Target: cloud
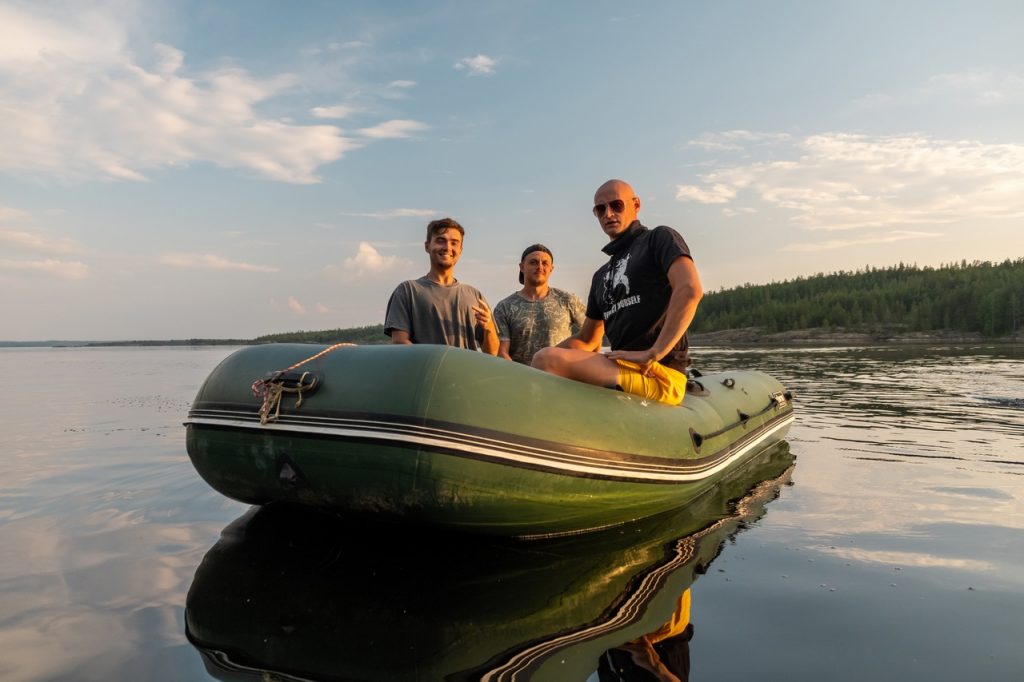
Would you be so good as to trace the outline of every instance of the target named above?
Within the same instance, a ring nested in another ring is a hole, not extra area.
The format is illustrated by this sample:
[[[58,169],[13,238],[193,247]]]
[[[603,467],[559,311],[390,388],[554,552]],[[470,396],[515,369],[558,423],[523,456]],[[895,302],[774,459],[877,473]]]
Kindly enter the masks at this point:
[[[814,243],[795,243],[784,246],[779,250],[790,252],[812,252],[843,249],[850,247],[872,244],[889,243],[911,239],[933,238],[942,236],[942,233],[914,231],[892,231],[892,232],[850,239],[837,239]]]
[[[365,275],[389,272],[396,269],[405,268],[411,265],[407,260],[394,256],[384,256],[372,245],[367,242],[359,242],[355,255],[345,259],[340,266],[334,265],[326,267],[327,274],[337,274],[347,279]]]
[[[75,242],[68,238],[54,238],[30,232],[0,229],[0,244],[12,248],[44,253],[67,253],[73,251],[75,247]]]
[[[385,99],[394,100],[400,100],[409,98],[411,89],[417,85],[416,81],[408,80],[395,80],[388,83],[386,87],[382,88],[378,94]]]
[[[1006,71],[978,69],[968,69],[960,71],[936,75],[909,91],[895,95],[884,93],[872,93],[854,101],[855,106],[869,110],[879,110],[928,104],[934,106],[939,102],[948,102],[958,107],[966,105],[978,109],[989,108],[1024,100],[1024,76]]]
[[[736,188],[723,184],[716,184],[708,189],[704,189],[696,186],[680,186],[677,188],[676,199],[683,201],[694,201],[706,204],[711,204],[728,203],[736,194]]]
[[[316,118],[321,119],[343,119],[352,115],[356,110],[354,107],[346,105],[335,105],[327,107],[315,107],[311,110],[311,114]]]
[[[359,133],[365,137],[373,139],[391,139],[406,138],[417,132],[423,131],[429,129],[429,125],[413,120],[396,119],[384,122],[373,127],[360,129]]]
[[[23,222],[28,221],[32,218],[29,213],[21,210],[3,206],[0,206],[0,221],[7,222]]]
[[[305,315],[307,311],[305,307],[293,296],[289,296],[287,304],[291,311],[298,315]]]
[[[342,213],[342,215],[380,219],[386,219],[410,217],[420,218],[437,216],[438,212],[432,209],[397,208],[388,211],[360,213]]]
[[[792,223],[807,230],[845,230],[897,228],[906,226],[947,224],[973,219],[1010,219],[1024,216],[1024,146],[1012,144],[988,144],[976,141],[935,139],[921,134],[884,136],[842,133],[826,133],[793,140],[779,152],[791,158],[725,166],[699,175],[701,184],[678,185],[676,199],[707,204],[727,204],[742,197],[746,204],[751,196],[790,213]],[[902,238],[914,238],[925,235],[907,232]]]
[[[210,270],[215,271],[232,271],[266,273],[278,272],[279,268],[272,266],[257,265],[241,262],[234,262],[213,254],[177,253],[162,254],[157,260],[161,263],[175,268]]]
[[[465,70],[469,76],[491,76],[496,73],[495,68],[498,61],[484,54],[478,54],[472,57],[467,57],[460,59],[454,64],[454,68],[458,70]]]
[[[828,549],[828,556],[869,564],[877,564],[887,566],[910,566],[924,568],[943,568],[967,571],[972,573],[987,572],[992,571],[995,567],[989,562],[974,559],[954,558],[916,552],[873,550],[858,548],[841,548]]]
[[[87,7],[83,2],[81,7],[69,6],[55,7],[51,9],[5,3],[0,8],[0,63],[29,63],[47,52],[64,58],[82,62],[109,63],[117,61],[127,41],[124,25],[111,13],[106,13]]]
[[[69,4],[60,12],[48,11],[46,5],[0,6],[0,113],[0,171],[31,173],[68,180],[100,178],[143,181],[149,171],[198,163],[211,163],[222,167],[247,169],[274,180],[295,183],[317,183],[317,168],[337,160],[358,144],[330,125],[298,125],[258,113],[257,106],[287,93],[297,82],[289,73],[260,79],[237,67],[188,74],[184,54],[172,46],[159,44],[129,52],[126,26],[133,20],[117,13],[119,5],[99,9]],[[136,62],[136,54],[150,62],[149,67]]]
[[[695,139],[688,142],[686,146],[699,148],[709,151],[742,151],[745,145],[752,143],[765,145],[786,143],[791,140],[791,136],[784,133],[770,133],[742,130],[734,130],[714,133],[705,133]]]
[[[0,270],[6,270],[19,272],[38,273],[68,280],[82,280],[89,276],[89,266],[79,261],[63,261],[54,259],[36,260],[20,260],[0,259]]]

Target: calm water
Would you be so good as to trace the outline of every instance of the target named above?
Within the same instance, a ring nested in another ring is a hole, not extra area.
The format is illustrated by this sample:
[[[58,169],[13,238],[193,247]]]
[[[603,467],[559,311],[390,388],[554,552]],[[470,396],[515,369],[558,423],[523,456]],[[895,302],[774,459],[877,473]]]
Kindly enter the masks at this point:
[[[195,474],[185,453],[182,421],[199,383],[230,349],[0,349],[0,376],[6,377],[0,431],[5,450],[0,488],[0,680],[112,679],[151,680],[259,679],[265,667],[286,676],[343,679],[437,679],[447,673],[495,679],[597,680],[598,658],[635,661],[654,650],[670,669],[689,657],[690,680],[1018,680],[1024,668],[1024,353],[1022,347],[918,348],[733,350],[698,348],[697,362],[706,372],[741,366],[768,370],[796,392],[798,416],[786,448],[770,453],[694,508],[609,533],[539,545],[368,531],[333,518],[273,507],[257,512],[213,493]],[[692,629],[652,644],[674,617],[680,631],[688,614]]]

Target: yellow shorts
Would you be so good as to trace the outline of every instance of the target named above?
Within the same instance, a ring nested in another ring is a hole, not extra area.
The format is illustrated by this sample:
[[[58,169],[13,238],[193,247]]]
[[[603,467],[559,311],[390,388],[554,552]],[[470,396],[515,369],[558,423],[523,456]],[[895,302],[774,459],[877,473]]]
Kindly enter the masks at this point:
[[[634,362],[616,359],[618,366],[618,385],[624,392],[671,405],[678,405],[682,403],[685,393],[687,380],[685,375],[678,371],[667,367],[656,362],[652,365],[651,376],[646,376],[642,373],[640,364]]]

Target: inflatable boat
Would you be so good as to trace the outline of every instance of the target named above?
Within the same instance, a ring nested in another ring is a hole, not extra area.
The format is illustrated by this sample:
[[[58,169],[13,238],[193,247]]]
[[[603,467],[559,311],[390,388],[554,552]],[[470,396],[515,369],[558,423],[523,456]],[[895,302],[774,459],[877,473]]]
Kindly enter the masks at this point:
[[[616,525],[683,506],[715,484],[726,473],[783,439],[794,417],[791,395],[777,380],[757,371],[732,371],[693,377],[682,405],[669,406],[608,389],[578,383],[482,353],[441,346],[312,346],[303,343],[248,346],[229,356],[205,379],[186,421],[188,454],[201,477],[223,495],[254,505],[280,500],[387,520],[508,536],[541,537],[581,532]]]

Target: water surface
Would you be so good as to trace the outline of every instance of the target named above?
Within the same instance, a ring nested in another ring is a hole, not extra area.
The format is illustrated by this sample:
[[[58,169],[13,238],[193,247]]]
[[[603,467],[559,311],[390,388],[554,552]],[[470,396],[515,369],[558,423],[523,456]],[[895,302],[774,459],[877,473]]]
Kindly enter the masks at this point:
[[[342,679],[433,679],[441,671],[471,678],[512,671],[521,679],[595,679],[601,653],[632,647],[688,605],[690,680],[1015,679],[1024,668],[1024,570],[1024,348],[979,346],[959,348],[696,349],[697,362],[706,372],[747,366],[771,372],[796,392],[798,416],[788,446],[696,508],[617,531],[547,546],[467,543],[464,539],[376,532],[292,511],[255,511],[212,492],[195,474],[185,453],[182,420],[201,381],[230,348],[0,349],[0,371],[6,379],[0,433],[6,448],[0,505],[0,680],[142,679],[165,680],[260,678],[261,665],[286,673]],[[193,645],[186,636],[186,604],[191,598],[189,618],[203,616],[203,636],[232,644],[229,653]],[[316,642],[315,632],[332,634],[335,640]],[[264,623],[267,642],[252,637]]]

